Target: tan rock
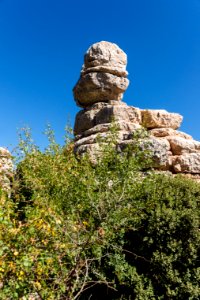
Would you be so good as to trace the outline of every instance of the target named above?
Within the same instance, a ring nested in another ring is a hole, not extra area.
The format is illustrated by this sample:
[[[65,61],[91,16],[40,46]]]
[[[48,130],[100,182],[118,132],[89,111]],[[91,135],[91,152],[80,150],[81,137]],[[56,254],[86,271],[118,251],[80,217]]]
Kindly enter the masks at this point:
[[[175,173],[189,173],[196,174],[200,173],[200,153],[187,153],[189,154],[185,154],[173,157],[173,169]]]
[[[100,110],[99,111],[96,115],[96,124],[104,123],[108,123],[114,121],[123,121],[131,123],[140,124],[141,124],[141,114],[139,109],[129,106],[120,106],[120,102],[119,105],[113,106],[109,105]]]
[[[10,153],[6,148],[0,147],[0,157],[11,157],[11,154]]]
[[[118,105],[112,105],[109,103],[101,103],[101,102],[93,105],[87,109],[81,111],[77,114],[74,127],[74,134],[77,135],[83,134],[86,131],[93,128],[97,125],[106,124],[115,121],[119,126],[123,126],[122,121],[124,124],[124,126],[128,127],[128,124],[134,124],[133,126],[129,125],[130,129],[132,128],[134,131],[137,126],[135,124],[141,124],[141,117],[140,110],[137,108],[131,107],[122,102],[119,102]],[[100,128],[106,128],[105,127]]]
[[[116,44],[104,41],[102,41],[92,45],[88,50],[86,54],[85,53],[84,64],[82,70],[82,74],[84,74],[90,72],[102,72],[109,73],[122,77],[126,77],[128,73],[127,73],[126,69],[127,61],[127,56],[124,51],[121,50]]]
[[[81,76],[77,84],[73,90],[75,99],[78,105],[82,107],[86,107],[93,104],[97,102],[106,102],[109,100],[115,100],[117,101],[122,99],[124,91],[126,90],[129,84],[129,80],[127,78],[121,77],[108,73],[102,73],[92,72]]]
[[[94,127],[95,126],[95,122],[94,120],[96,113],[96,111],[94,110],[82,110],[78,112],[75,119],[74,130],[74,132],[75,136],[80,135],[85,131]]]
[[[200,147],[200,142],[198,142],[194,140],[187,140],[181,137],[168,137],[168,140],[170,144],[173,155],[180,155],[186,153],[194,153],[199,151]]]
[[[191,140],[192,139],[192,135],[191,137],[190,135],[180,131],[172,129],[173,128],[156,128],[149,130],[149,133],[154,136],[157,137],[168,137],[168,136],[172,137],[179,136],[177,137],[182,137],[182,138]]]
[[[75,140],[94,134],[99,133],[106,132],[110,131],[113,127],[114,126],[116,131],[121,131],[134,132],[141,129],[142,128],[141,125],[133,123],[129,123],[124,121],[120,121],[112,123],[99,124],[90,129],[87,130],[82,133],[83,134],[76,135]]]
[[[81,72],[82,75],[84,75],[88,73],[96,72],[101,73],[108,73],[121,77],[125,77],[129,74],[128,73],[124,68],[121,68],[121,69],[113,65],[114,66],[99,66],[88,68],[84,68]]]
[[[170,113],[165,110],[143,110],[141,111],[142,115],[142,121],[144,126],[149,129],[156,128],[169,128],[176,129],[179,127],[180,127],[183,117],[179,114],[175,113]]]
[[[6,149],[2,147],[0,147],[0,187],[9,194],[11,189],[11,181],[13,177],[14,168],[10,152]]]
[[[80,78],[77,83],[73,90],[74,98],[77,104],[82,107],[86,107],[91,105],[97,102],[108,102],[109,100],[113,100],[118,101],[122,99],[123,95],[129,84],[129,80],[126,78],[127,74],[128,74],[126,70],[127,58],[126,54],[115,44],[103,41],[95,44],[90,47],[85,55],[84,64],[82,68],[81,74]]]

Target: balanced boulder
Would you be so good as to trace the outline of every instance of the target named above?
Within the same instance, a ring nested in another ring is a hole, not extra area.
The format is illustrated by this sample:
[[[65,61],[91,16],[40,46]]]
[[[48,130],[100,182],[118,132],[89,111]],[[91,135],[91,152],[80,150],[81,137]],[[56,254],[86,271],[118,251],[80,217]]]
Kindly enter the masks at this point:
[[[129,80],[126,78],[128,74],[126,70],[127,60],[127,55],[115,44],[108,42],[102,41],[91,46],[86,53],[85,56],[80,78],[75,86],[73,90],[74,95],[77,105],[83,107],[87,107],[97,102],[107,102],[110,100],[114,100],[118,101],[122,99],[123,95],[129,84]]]

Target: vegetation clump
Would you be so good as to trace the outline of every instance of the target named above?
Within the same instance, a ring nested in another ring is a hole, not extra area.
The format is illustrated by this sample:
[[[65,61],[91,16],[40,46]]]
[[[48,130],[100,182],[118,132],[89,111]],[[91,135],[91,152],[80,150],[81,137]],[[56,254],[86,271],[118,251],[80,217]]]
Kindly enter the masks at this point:
[[[53,135],[49,130],[50,145],[43,152],[30,142],[29,136],[20,142],[20,150],[25,154],[18,164],[11,199],[1,192],[0,203],[0,299],[19,299],[23,300],[40,299],[57,300],[66,299],[72,300],[79,299],[134,299],[138,300],[153,299],[199,299],[200,291],[199,283],[200,279],[200,229],[199,225],[200,205],[200,185],[186,178],[159,175],[152,172],[150,155],[137,147],[137,136],[134,145],[135,155],[131,155],[133,149],[127,148],[120,154],[115,148],[114,138],[102,149],[102,153],[94,164],[87,155],[80,158],[75,157],[71,141],[63,148],[55,143]]]

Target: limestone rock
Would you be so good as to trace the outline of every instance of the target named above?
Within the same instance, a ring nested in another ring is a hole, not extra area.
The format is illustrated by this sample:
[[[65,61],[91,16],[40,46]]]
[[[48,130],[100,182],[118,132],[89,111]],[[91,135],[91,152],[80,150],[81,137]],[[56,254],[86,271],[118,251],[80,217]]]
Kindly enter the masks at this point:
[[[104,123],[108,123],[114,121],[124,121],[137,124],[141,124],[141,117],[140,110],[136,108],[129,106],[120,106],[122,105],[110,106],[108,105],[99,111],[96,115],[96,122],[97,124]]]
[[[108,73],[98,73],[89,73],[82,76],[79,80],[74,90],[74,97],[77,101],[77,104],[81,106],[86,107],[94,103],[99,102],[111,100],[121,100],[123,96],[123,92],[127,89],[129,82],[128,78],[121,77]]]
[[[170,167],[170,161],[168,153],[170,148],[169,142],[167,140],[163,139],[159,139],[152,137],[148,137],[150,138],[138,139],[140,140],[136,141],[133,139],[121,140],[118,144],[118,145],[120,152],[123,152],[126,147],[130,145],[134,145],[135,143],[136,142],[140,150],[145,151],[147,156],[152,158],[154,167],[163,170],[168,170]]]
[[[108,132],[115,126],[115,130],[118,131],[125,131],[130,132],[132,133],[136,131],[141,130],[141,125],[133,123],[131,123],[123,121],[119,121],[114,123],[111,123],[99,124],[85,131],[80,134],[77,134],[75,137],[75,141],[80,139],[81,138],[89,136],[93,134],[99,133]]]
[[[174,137],[176,136],[181,137],[185,139],[192,140],[192,136],[190,136],[190,135],[180,131],[172,129],[173,128],[156,128],[149,130],[149,133],[154,136],[157,137]]]
[[[151,137],[143,140],[141,142],[142,147],[141,148],[142,150],[146,150],[150,152],[154,163],[154,167],[161,169],[167,170],[169,167],[169,158],[168,151],[170,150],[170,146],[168,141],[164,139],[154,138],[155,137]]]
[[[90,72],[101,72],[108,73],[122,77],[126,77],[128,73],[126,70],[127,61],[127,57],[126,53],[119,48],[116,44],[104,41],[93,44],[90,48],[89,48],[85,55],[84,60],[84,64],[82,68],[82,74],[84,74]]]
[[[75,136],[74,145],[75,153],[82,155],[87,152],[90,156],[92,161],[101,156],[101,145],[107,144],[111,137],[110,130],[113,126],[113,120],[116,131],[114,138],[116,143],[115,148],[121,153],[128,147],[134,156],[135,146],[139,147],[144,153],[144,158],[151,156],[154,169],[165,173],[166,171],[174,175],[178,173],[186,174],[196,178],[200,178],[200,142],[193,140],[191,136],[176,129],[180,127],[183,118],[180,114],[167,112],[166,110],[143,110],[127,105],[121,101],[123,94],[127,88],[129,83],[127,78],[128,72],[126,71],[127,57],[125,53],[116,45],[108,42],[102,41],[91,46],[85,55],[80,77],[76,85],[73,90],[74,97],[78,105],[84,108],[77,114],[75,122],[74,131]],[[138,138],[137,131],[142,133],[142,127],[146,128],[147,132]]]
[[[91,106],[87,109],[81,111],[77,114],[75,122],[74,131],[75,135],[79,135],[84,133],[86,131],[93,128],[98,125],[103,124],[112,123],[110,122],[114,121],[120,126],[124,126],[119,122],[123,122],[131,130],[137,127],[136,125],[141,123],[141,114],[139,108],[131,107],[122,102],[117,103],[119,102],[113,101],[117,104],[113,105],[111,103],[97,103]]]
[[[4,157],[10,158],[11,156],[10,152],[5,148],[1,147],[0,148],[0,156],[1,158]]]
[[[100,143],[109,141],[107,140],[112,138],[110,132],[101,132],[103,133],[98,133],[87,136],[80,139],[76,141],[75,142],[75,147],[79,147],[80,145],[89,144]],[[117,134],[116,135],[115,139],[119,141],[119,142],[123,140],[131,140],[132,138],[132,133],[131,133],[127,131],[119,131],[115,133]]]
[[[186,153],[194,153],[199,151],[200,149],[200,142],[198,142],[194,140],[187,140],[181,137],[170,137],[168,138],[171,148],[171,152],[172,150],[173,155],[180,155]]]
[[[176,129],[180,127],[183,118],[180,114],[174,113],[170,113],[165,110],[142,110],[142,121],[144,126],[149,129],[156,128],[169,128]]]
[[[199,174],[200,172],[200,153],[188,153],[190,154],[185,154],[173,157],[173,168],[175,173],[184,173]]]
[[[75,153],[80,156],[85,154],[85,153],[89,154],[93,162],[94,161],[97,159],[95,157],[99,155],[100,147],[98,143],[94,143],[96,144],[85,144],[78,146],[80,147],[75,147]]]
[[[9,192],[10,192],[11,186],[11,182],[13,175],[13,164],[10,152],[6,149],[2,147],[0,147],[0,186],[4,191]]]
[[[88,50],[85,56],[84,63],[82,69],[80,78],[77,83],[73,90],[75,100],[77,104],[82,107],[87,107],[97,102],[108,102],[109,100],[113,100],[118,101],[122,99],[123,95],[129,84],[129,80],[126,78],[127,74],[128,74],[126,70],[127,58],[126,54],[116,45],[108,42],[102,41],[91,46]]]

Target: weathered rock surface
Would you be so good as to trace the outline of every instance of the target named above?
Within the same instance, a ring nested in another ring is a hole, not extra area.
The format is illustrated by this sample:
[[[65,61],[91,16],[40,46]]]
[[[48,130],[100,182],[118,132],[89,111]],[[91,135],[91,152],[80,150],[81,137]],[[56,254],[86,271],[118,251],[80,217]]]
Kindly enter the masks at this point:
[[[84,63],[82,69],[80,78],[77,83],[73,90],[74,95],[77,105],[83,107],[87,107],[97,102],[107,102],[110,100],[114,100],[118,101],[122,99],[123,95],[129,84],[129,81],[126,77],[128,73],[126,70],[127,58],[126,54],[115,44],[108,42],[102,41],[91,46],[88,50],[85,56]]]
[[[149,133],[154,136],[157,137],[166,137],[166,138],[170,136],[171,138],[172,136],[177,137],[175,136],[181,137],[185,139],[191,140],[193,138],[190,135],[180,131],[172,129],[173,128],[156,128],[149,130]]]
[[[0,147],[0,187],[5,191],[9,192],[11,187],[11,183],[13,175],[13,164],[10,152],[6,149],[2,147]]]
[[[80,78],[74,91],[74,96],[80,106],[86,107],[98,101],[103,101],[107,102],[109,100],[121,100],[123,96],[123,92],[127,89],[129,82],[127,78],[121,77],[108,73],[89,73],[84,75]]]
[[[175,155],[180,155],[186,153],[195,153],[199,151],[200,149],[200,142],[198,142],[194,140],[188,140],[181,137],[169,137],[168,140],[170,144],[172,153]]]
[[[108,73],[122,77],[125,77],[129,74],[126,70],[127,60],[127,56],[125,52],[119,48],[116,44],[104,41],[103,41],[96,43],[91,46],[86,53],[84,59],[84,65],[83,65],[81,73],[84,74],[90,72],[101,72]]]
[[[135,125],[141,124],[141,114],[139,108],[131,107],[122,102],[110,101],[112,102],[104,103],[100,102],[90,106],[89,108],[82,110],[77,114],[75,122],[74,131],[75,135],[83,134],[87,130],[91,129],[98,125],[103,124],[112,123],[110,122],[114,121],[118,123],[116,124],[123,125],[119,123],[122,122],[131,128],[136,127]]]
[[[155,169],[156,168],[157,168],[165,170],[169,168],[169,157],[168,152],[170,149],[170,145],[168,141],[164,139],[160,139],[152,137],[150,137],[145,139],[144,139],[140,142],[142,151],[143,150],[147,150],[151,152],[152,157]]]
[[[92,128],[85,131],[81,134],[76,136],[76,138],[81,139],[79,138],[84,137],[97,133],[107,132],[111,130],[113,126],[113,124],[111,123],[106,123],[104,124],[99,124],[93,127]],[[139,124],[135,123],[131,123],[124,121],[117,121],[119,122],[115,122],[116,129],[122,131],[124,131],[133,132],[142,128]]]
[[[95,162],[95,155],[99,155],[101,151],[100,146],[100,140],[103,144],[107,143],[110,136],[110,130],[113,126],[113,120],[116,127],[116,134],[115,139],[117,143],[117,148],[120,153],[128,146],[133,146],[131,151],[134,151],[136,131],[140,130],[144,127],[147,131],[147,135],[137,141],[138,145],[142,151],[151,153],[156,171],[172,174],[182,173],[189,177],[198,179],[200,182],[200,142],[196,141],[188,134],[177,130],[180,126],[183,118],[180,114],[167,112],[166,110],[143,110],[127,105],[121,101],[123,93],[128,86],[127,73],[126,69],[127,59],[126,55],[117,45],[106,42],[102,42],[92,45],[86,53],[80,79],[74,89],[74,96],[77,104],[85,108],[77,114],[74,128],[75,140],[75,152],[81,155],[87,151]]]
[[[146,127],[147,129],[158,128],[169,128],[176,129],[180,127],[183,118],[180,114],[174,113],[170,113],[165,110],[142,110],[142,122],[145,128]]]
[[[175,173],[187,173],[196,174],[200,174],[200,153],[188,153],[190,154],[185,154],[173,157],[173,168]]]

